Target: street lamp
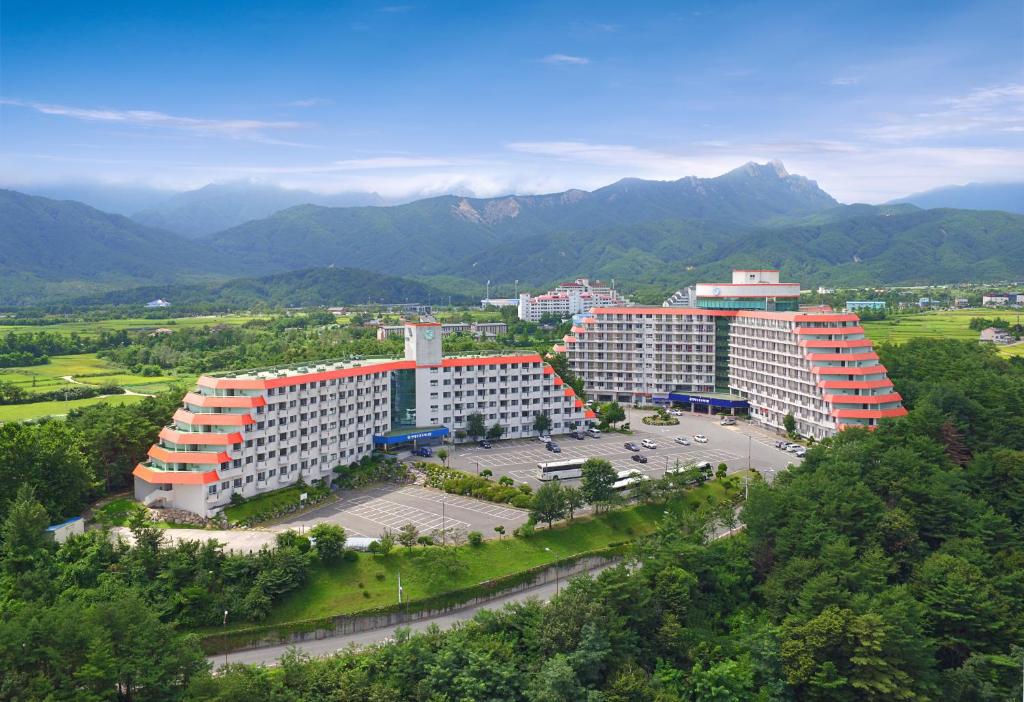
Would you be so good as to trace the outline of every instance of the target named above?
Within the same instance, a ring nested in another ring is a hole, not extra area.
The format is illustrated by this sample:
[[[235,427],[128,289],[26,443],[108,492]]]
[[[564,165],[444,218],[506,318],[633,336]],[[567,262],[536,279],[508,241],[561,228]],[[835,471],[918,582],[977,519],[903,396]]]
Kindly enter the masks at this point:
[[[224,666],[226,667],[228,664],[228,652],[226,644],[226,626],[229,612],[225,609],[223,612],[222,629],[222,643],[224,647]]]

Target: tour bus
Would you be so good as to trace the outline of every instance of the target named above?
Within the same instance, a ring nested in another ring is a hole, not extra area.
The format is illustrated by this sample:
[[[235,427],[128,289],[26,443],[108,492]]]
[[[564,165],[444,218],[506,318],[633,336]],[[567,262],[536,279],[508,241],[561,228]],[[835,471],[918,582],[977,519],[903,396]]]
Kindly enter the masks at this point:
[[[538,479],[542,481],[571,479],[576,478],[580,478],[582,474],[581,468],[586,459],[576,459],[538,463]]]
[[[611,486],[613,490],[619,491],[627,489],[644,480],[649,480],[650,477],[635,469],[631,469],[618,472],[617,479]]]

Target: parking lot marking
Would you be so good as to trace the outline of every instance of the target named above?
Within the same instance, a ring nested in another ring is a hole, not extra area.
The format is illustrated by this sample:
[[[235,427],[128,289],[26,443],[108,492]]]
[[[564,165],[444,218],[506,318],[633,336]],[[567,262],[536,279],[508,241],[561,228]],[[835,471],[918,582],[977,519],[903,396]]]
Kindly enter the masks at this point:
[[[413,487],[407,487],[397,492],[409,495],[418,499],[427,500],[439,503],[443,502],[450,506],[456,507],[501,519],[512,519],[523,516],[525,511],[510,507],[504,506],[456,495],[448,495],[423,488]]]
[[[441,514],[430,512],[379,498],[371,498],[367,500],[357,500],[352,502],[359,502],[355,506],[346,508],[346,513],[384,526],[393,529],[397,529],[410,522],[421,530],[430,530],[442,527],[442,522],[445,528],[467,528],[471,525],[467,522],[449,517],[443,519]]]

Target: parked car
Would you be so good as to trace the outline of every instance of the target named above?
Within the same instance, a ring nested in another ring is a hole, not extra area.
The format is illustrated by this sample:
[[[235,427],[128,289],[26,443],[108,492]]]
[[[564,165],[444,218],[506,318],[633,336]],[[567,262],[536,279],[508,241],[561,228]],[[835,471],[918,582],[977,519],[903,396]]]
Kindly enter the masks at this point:
[[[548,443],[551,441],[551,436],[542,435],[538,437],[539,442]]]
[[[632,455],[632,460],[641,463],[645,464],[648,462],[648,458],[641,454],[637,453]]]
[[[680,445],[686,446],[690,446],[691,442],[686,438],[681,436],[674,438],[674,442]]]
[[[601,431],[596,428],[592,427],[587,429],[586,433],[592,438],[597,438],[601,435]]]
[[[670,409],[669,412],[670,415],[678,416],[682,416],[684,414],[682,410],[676,409]]]
[[[632,442],[626,442],[623,447],[630,451],[636,452],[640,451],[640,447]]]
[[[657,443],[650,439],[645,439],[640,443],[644,448],[651,449],[657,449]]]
[[[708,472],[712,471],[712,464],[706,461],[705,462],[697,463],[695,467],[704,472]]]
[[[431,447],[420,447],[413,451],[414,455],[422,457],[431,457],[433,454]]]
[[[775,447],[781,450],[786,450],[789,445],[790,445],[789,442],[783,441],[779,440],[781,441],[776,441],[774,445]]]
[[[697,434],[693,436],[693,440],[698,443],[708,443],[708,440],[706,436],[702,434]]]
[[[805,448],[801,447],[793,452],[795,456],[801,458],[805,457],[807,452]]]
[[[557,443],[553,441],[550,441],[546,443],[546,450],[551,451],[556,450],[554,449],[560,448],[559,447]]]
[[[802,445],[793,443],[792,443],[787,446],[786,450],[789,452],[794,453],[805,448]]]
[[[553,453],[561,453],[561,448],[556,444],[552,442],[552,443],[548,444],[548,446],[549,450]]]
[[[577,431],[572,434],[572,435],[574,439],[579,440],[585,440],[586,436],[584,432]]]
[[[729,426],[736,425],[736,419],[730,416],[728,417],[723,417],[720,421],[720,425],[725,426]]]

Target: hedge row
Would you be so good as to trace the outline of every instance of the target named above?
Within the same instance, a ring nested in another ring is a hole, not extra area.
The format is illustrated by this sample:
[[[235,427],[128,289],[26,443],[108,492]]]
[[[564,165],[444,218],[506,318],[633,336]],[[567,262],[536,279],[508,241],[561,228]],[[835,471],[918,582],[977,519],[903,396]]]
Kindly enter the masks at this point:
[[[447,493],[473,497],[482,500],[511,505],[523,509],[529,509],[532,505],[532,489],[525,484],[518,487],[494,481],[486,477],[473,475],[465,472],[431,463],[420,462],[415,465],[427,475],[426,486],[444,490]]]

